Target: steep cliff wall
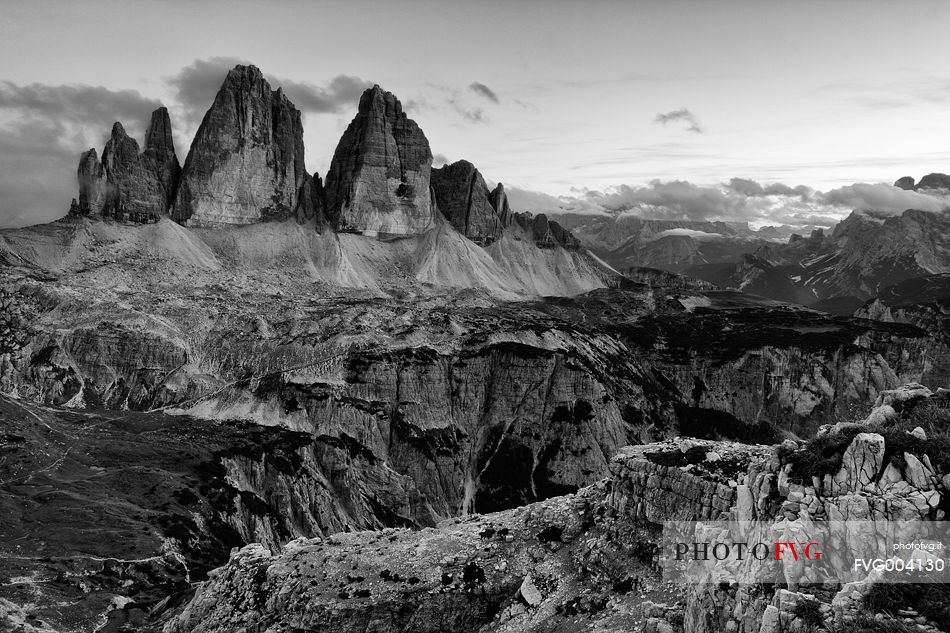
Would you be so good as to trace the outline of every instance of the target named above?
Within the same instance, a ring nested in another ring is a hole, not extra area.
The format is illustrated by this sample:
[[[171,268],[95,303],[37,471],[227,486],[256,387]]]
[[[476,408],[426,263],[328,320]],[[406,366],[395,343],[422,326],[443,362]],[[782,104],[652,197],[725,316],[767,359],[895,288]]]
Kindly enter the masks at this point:
[[[79,198],[69,212],[74,216],[104,216],[139,222],[153,222],[166,214],[173,202],[181,171],[174,147],[169,116],[166,108],[162,107],[153,112],[146,132],[144,149],[140,154],[138,143],[127,134],[121,123],[115,122],[110,137],[103,150],[101,164],[94,148],[81,154],[77,173],[79,184]]]
[[[932,396],[919,385],[883,393],[871,418],[860,425],[827,430],[819,446],[839,443],[842,453],[818,468],[826,474],[812,483],[801,483],[802,468],[815,468],[807,456],[817,448],[816,442],[756,447],[685,439],[623,449],[611,463],[609,481],[571,495],[500,513],[453,520],[429,530],[342,534],[323,539],[293,541],[278,552],[253,545],[234,554],[228,564],[212,573],[190,604],[164,628],[168,633],[223,631],[266,624],[275,631],[331,626],[341,631],[364,630],[371,623],[380,631],[429,631],[448,623],[459,631],[630,630],[702,633],[716,631],[828,631],[866,623],[876,586],[873,577],[841,586],[799,574],[790,584],[717,582],[679,585],[672,591],[657,569],[660,524],[667,521],[731,520],[780,534],[827,520],[927,521],[944,517],[941,502],[946,495],[947,461],[937,456],[947,439],[946,431],[928,441],[921,430],[905,428],[926,413],[920,407],[936,407],[942,424],[947,421],[946,395]],[[918,625],[929,631],[946,625],[936,606],[918,601],[911,590],[901,618],[880,612],[876,626]]]
[[[314,214],[310,177],[305,168],[301,113],[280,90],[273,90],[259,69],[253,66],[238,65],[229,72],[197,132],[184,165],[172,216],[176,220],[194,225],[246,224],[269,220],[283,220],[298,214],[310,218]]]
[[[358,112],[344,133],[335,151],[326,179],[328,215],[336,228],[347,231],[407,235],[419,234],[432,227],[435,216],[430,187],[432,155],[427,139],[417,124],[405,114],[399,101],[393,94],[383,90],[377,85],[365,92],[360,99]]]

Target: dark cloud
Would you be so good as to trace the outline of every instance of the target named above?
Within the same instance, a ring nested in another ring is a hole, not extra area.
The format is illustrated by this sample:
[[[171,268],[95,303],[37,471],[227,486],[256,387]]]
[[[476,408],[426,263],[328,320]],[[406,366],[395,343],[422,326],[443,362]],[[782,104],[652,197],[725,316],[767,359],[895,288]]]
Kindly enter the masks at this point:
[[[83,142],[63,124],[53,121],[31,120],[7,125],[0,128],[0,227],[20,226],[49,221],[65,215],[69,205],[69,200],[76,195],[76,170],[79,152],[74,151],[72,145]]]
[[[165,79],[175,92],[175,96],[183,108],[187,120],[190,127],[196,127],[211,104],[228,71],[236,65],[248,62],[242,59],[234,57],[213,57],[205,59],[198,59],[172,76]]]
[[[134,90],[113,91],[101,86],[75,85],[48,85],[36,83],[22,86],[9,81],[0,81],[0,109],[30,118],[69,121],[82,124],[93,124],[110,130],[113,122],[120,121],[131,123],[145,121],[150,113],[161,105],[158,100],[147,98]]]
[[[303,112],[324,113],[336,113],[355,108],[363,92],[368,88],[372,87],[372,82],[355,76],[345,75],[338,75],[322,86],[306,82],[298,82],[268,76],[268,81],[273,85],[282,87],[290,100]]]
[[[68,208],[70,199],[76,195],[76,168],[80,153],[92,145],[100,149],[114,122],[121,120],[130,134],[141,139],[150,113],[162,104],[133,90],[114,91],[100,86],[31,84],[21,85],[3,80],[0,84],[0,226],[16,226],[47,221],[63,216]]]
[[[238,64],[248,64],[246,60],[234,57],[213,57],[205,59],[199,59],[166,80],[174,90],[178,101],[182,104],[189,124],[193,127],[197,125],[213,101],[228,71]],[[363,91],[372,86],[372,82],[352,75],[338,75],[322,85],[264,75],[273,88],[281,87],[289,99],[304,113],[334,113],[341,112],[356,106]]]
[[[726,186],[734,192],[748,196],[766,196],[764,187],[759,183],[753,180],[737,177],[733,177]]]
[[[948,204],[946,200],[914,191],[908,191],[883,183],[875,184],[858,183],[819,194],[820,199],[827,204],[840,206],[863,211],[875,211],[888,214],[898,214],[909,209],[913,209],[936,212],[948,210]]]
[[[654,117],[654,122],[663,125],[667,125],[671,123],[682,123],[686,125],[686,130],[690,132],[701,133],[705,131],[694,114],[688,108],[683,108],[665,113],[659,113]]]
[[[725,191],[717,187],[696,185],[686,181],[670,181],[666,182],[655,180],[646,186],[621,185],[611,192],[604,194],[593,192],[588,196],[595,198],[608,211],[619,211],[638,210],[654,218],[700,220],[746,216],[746,196],[730,195]]]
[[[781,183],[772,183],[764,185],[754,180],[738,177],[734,177],[724,186],[730,190],[748,196],[797,196],[805,200],[810,199],[815,191],[806,186],[802,185],[794,187]]]
[[[433,167],[440,167],[450,163],[449,158],[443,154],[437,153],[433,155]]]
[[[469,85],[469,89],[475,93],[497,104],[500,102],[497,93],[484,84],[478,82],[474,82]]]
[[[818,198],[818,194],[807,187],[793,187],[780,183],[763,185],[751,179],[735,178],[724,185],[705,186],[683,181],[654,181],[642,186],[621,185],[606,192],[590,191],[580,194],[590,203],[600,206],[604,211],[612,213],[629,213],[645,218],[670,220],[747,222],[754,225],[773,224],[833,226],[847,210],[840,206]]]

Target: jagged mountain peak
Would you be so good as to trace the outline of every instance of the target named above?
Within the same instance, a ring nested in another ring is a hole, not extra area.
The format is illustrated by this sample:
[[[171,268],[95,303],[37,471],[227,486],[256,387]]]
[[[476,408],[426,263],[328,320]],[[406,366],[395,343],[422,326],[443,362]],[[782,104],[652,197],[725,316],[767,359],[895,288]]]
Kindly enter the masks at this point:
[[[249,82],[257,84],[267,83],[261,71],[257,66],[250,64],[237,64],[228,72],[223,83],[222,88]]]
[[[120,138],[129,138],[124,127],[121,122],[117,121],[113,124],[111,131],[111,136],[113,139]]]
[[[116,165],[115,169],[124,169],[128,163],[134,162],[137,158],[139,153],[139,146],[137,142],[127,134],[123,126],[120,122],[115,122],[112,127],[110,139],[106,144],[102,156],[102,161],[108,172],[111,165],[118,161],[125,164]]]
[[[145,139],[145,150],[141,152],[137,141],[129,136],[121,122],[114,122],[109,139],[103,149],[101,162],[94,148],[83,153],[80,158],[77,173],[79,188],[78,202],[70,206],[70,214],[82,216],[103,216],[142,222],[152,222],[166,213],[173,199],[179,176],[180,168],[172,139],[170,120],[166,109],[162,107],[153,112]]]
[[[489,196],[489,200],[499,217],[503,225],[508,226],[513,220],[513,216],[509,204],[508,197],[503,184],[499,182]]]
[[[185,163],[172,217],[179,221],[205,225],[244,224],[291,217],[301,204],[310,207],[309,197],[300,195],[310,178],[305,168],[301,113],[280,90],[274,91],[257,66],[237,65],[229,72],[198,129]]]
[[[165,106],[161,106],[152,112],[149,125],[146,131],[145,140],[145,150],[163,154],[174,155],[175,151],[172,129],[169,113]]]
[[[374,110],[380,110],[384,112],[386,116],[393,117],[405,116],[401,103],[397,97],[392,93],[383,89],[379,84],[374,84],[374,86],[365,90],[360,98],[358,111],[362,114],[366,114]]]
[[[163,106],[151,113],[143,153],[118,122],[101,158],[94,152],[83,154],[79,172],[81,192],[72,214],[110,215],[126,219],[151,220],[168,212],[178,223],[195,226],[239,225],[294,218],[298,223],[321,227],[329,224],[338,231],[384,237],[420,235],[436,227],[443,215],[461,235],[482,246],[496,242],[509,228],[514,238],[541,248],[579,249],[579,242],[566,228],[544,216],[522,215],[516,220],[501,182],[492,191],[474,163],[463,159],[432,171],[432,149],[418,124],[406,115],[397,96],[376,84],[362,92],[356,114],[341,138],[324,179],[305,171],[301,113],[280,88],[273,90],[265,75],[254,65],[238,64],[227,73],[196,134],[182,170],[176,158],[169,111]]]
[[[361,97],[358,112],[345,131],[334,153],[326,179],[326,191],[329,216],[338,230],[371,234],[415,235],[432,228],[435,219],[430,190],[430,175],[433,156],[427,139],[418,124],[406,116],[397,98],[377,85],[365,91]]]

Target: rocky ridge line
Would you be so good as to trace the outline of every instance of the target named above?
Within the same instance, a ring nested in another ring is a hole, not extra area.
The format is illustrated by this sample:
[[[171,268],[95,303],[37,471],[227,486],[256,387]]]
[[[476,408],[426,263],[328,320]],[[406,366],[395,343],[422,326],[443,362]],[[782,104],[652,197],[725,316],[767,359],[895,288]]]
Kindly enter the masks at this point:
[[[358,112],[338,142],[326,180],[305,171],[301,113],[280,89],[274,90],[257,67],[240,64],[229,72],[203,119],[182,169],[175,155],[170,119],[164,106],[153,113],[142,154],[117,122],[100,160],[95,148],[82,154],[78,165],[79,197],[71,205],[69,215],[152,222],[167,214],[180,223],[193,226],[241,225],[288,218],[322,227],[328,223],[337,231],[384,237],[417,235],[433,229],[443,216],[465,237],[485,247],[508,231],[545,249],[560,247],[579,251],[580,243],[567,229],[543,215],[513,214],[502,184],[490,191],[476,167],[465,160],[432,171],[432,153],[422,129],[405,114],[398,98],[376,85],[361,95]]]

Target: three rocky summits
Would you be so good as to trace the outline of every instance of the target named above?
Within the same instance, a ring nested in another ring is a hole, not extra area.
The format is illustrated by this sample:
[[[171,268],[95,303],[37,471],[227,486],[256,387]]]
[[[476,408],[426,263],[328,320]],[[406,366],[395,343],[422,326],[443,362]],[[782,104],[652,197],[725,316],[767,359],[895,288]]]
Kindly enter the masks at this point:
[[[166,108],[162,107],[153,112],[145,137],[145,148],[140,154],[138,143],[126,133],[121,123],[115,122],[110,138],[106,144],[100,161],[94,148],[84,152],[80,158],[78,170],[79,190],[78,203],[74,198],[70,210],[70,215],[98,215],[141,222],[152,221],[158,211],[168,209],[173,202],[181,173],[173,142],[170,119]]]
[[[337,231],[380,237],[420,235],[446,219],[456,230],[480,245],[490,244],[511,226],[518,234],[532,236],[539,246],[578,249],[580,244],[567,230],[544,216],[512,213],[502,183],[491,191],[476,167],[466,160],[432,170],[433,157],[428,141],[417,123],[408,117],[397,97],[376,85],[366,90],[360,98],[358,110],[336,147],[325,181],[305,169],[302,114],[280,89],[274,90],[257,66],[238,64],[227,75],[197,132],[182,168],[176,156],[168,111],[163,107],[153,112],[143,151],[117,122],[99,160],[95,148],[82,154],[78,166],[79,196],[71,205],[70,216],[100,216],[136,222],[154,222],[166,216],[186,226],[209,227],[291,220]]]

